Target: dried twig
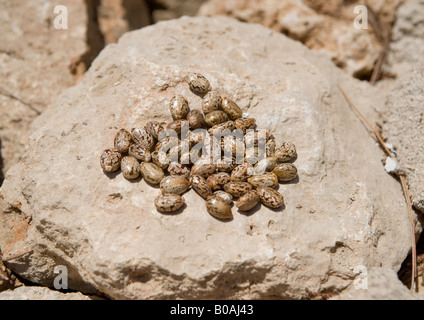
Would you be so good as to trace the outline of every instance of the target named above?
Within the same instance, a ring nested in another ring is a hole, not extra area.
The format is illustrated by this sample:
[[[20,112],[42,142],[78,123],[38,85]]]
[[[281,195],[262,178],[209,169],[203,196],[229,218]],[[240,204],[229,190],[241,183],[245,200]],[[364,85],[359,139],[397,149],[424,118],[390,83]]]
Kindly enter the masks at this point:
[[[414,213],[410,196],[405,177],[401,175],[399,177],[407,204],[410,217],[411,236],[412,258],[412,268],[411,291],[416,291],[417,265],[416,242],[415,233],[415,226]],[[387,147],[383,140],[379,131],[373,127],[370,123],[361,113],[349,98],[340,86],[338,87],[347,101],[352,108],[357,114],[366,124],[369,128],[374,134],[382,147],[387,154],[390,158],[395,159],[395,158],[391,151]]]

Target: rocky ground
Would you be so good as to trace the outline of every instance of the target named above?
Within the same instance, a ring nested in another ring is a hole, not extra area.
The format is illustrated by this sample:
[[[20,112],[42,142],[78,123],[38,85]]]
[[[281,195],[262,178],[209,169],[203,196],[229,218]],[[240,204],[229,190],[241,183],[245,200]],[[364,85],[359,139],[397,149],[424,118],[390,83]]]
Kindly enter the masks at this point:
[[[339,84],[371,122],[380,122],[384,137],[396,147],[399,161],[405,171],[416,214],[416,234],[420,234],[424,199],[422,158],[424,147],[421,139],[424,65],[420,65],[424,44],[421,36],[424,31],[424,0],[368,1],[372,15],[369,31],[352,28],[354,1],[346,5],[341,1],[207,1],[61,1],[69,10],[70,30],[55,30],[52,23],[55,1],[16,1],[0,0],[2,33],[7,37],[0,45],[0,110],[1,172],[6,178],[0,190],[0,244],[2,259],[0,266],[0,290],[21,288],[0,293],[0,299],[91,299],[95,296],[117,299],[168,299],[183,298],[206,299],[250,298],[305,299],[415,299],[395,276],[410,252],[409,220],[401,188],[397,180],[384,171],[384,154],[337,89]],[[119,176],[110,179],[98,169],[98,153],[111,144],[116,129],[133,127],[153,119],[168,121],[167,103],[175,93],[184,93],[192,106],[200,105],[200,98],[190,92],[183,78],[194,70],[206,75],[212,85],[233,98],[244,111],[257,118],[258,126],[267,128],[280,140],[292,140],[298,147],[299,182],[279,187],[286,198],[286,208],[281,212],[264,209],[247,216],[236,214],[233,222],[225,224],[197,211],[203,203],[192,190],[186,196],[187,208],[178,216],[163,216],[155,210],[151,199],[157,192],[142,182],[135,186]],[[69,286],[80,293],[64,295],[51,290],[56,265],[65,265],[69,272]],[[354,290],[361,265],[368,269],[369,291]],[[362,79],[371,79],[382,56],[384,63],[375,86]],[[199,17],[155,23],[197,13]],[[30,282],[44,287],[26,287]]]

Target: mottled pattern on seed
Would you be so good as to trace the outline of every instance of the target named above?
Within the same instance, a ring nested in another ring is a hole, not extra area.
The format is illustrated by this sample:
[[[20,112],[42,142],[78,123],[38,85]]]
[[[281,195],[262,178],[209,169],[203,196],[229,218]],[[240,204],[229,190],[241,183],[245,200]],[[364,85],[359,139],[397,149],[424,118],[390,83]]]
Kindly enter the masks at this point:
[[[235,198],[239,198],[245,194],[253,189],[252,185],[246,182],[230,182],[224,186],[224,190]]]
[[[131,144],[132,137],[130,132],[125,129],[120,129],[122,130],[119,130],[115,137],[114,142],[114,146],[117,151],[121,153],[125,153],[129,151],[128,150]]]
[[[256,119],[254,118],[240,118],[234,121],[236,122],[234,123],[236,128],[243,131],[244,132],[249,129],[254,129],[256,124]]]
[[[219,110],[222,104],[222,99],[218,92],[214,91],[210,91],[203,97],[202,104],[202,111],[206,114],[207,114],[211,112]]]
[[[164,170],[167,168],[168,168],[169,163],[169,159],[167,153],[160,151],[153,151],[155,152],[151,153],[151,158],[152,162],[159,166],[160,168]]]
[[[252,165],[248,163],[244,163],[234,168],[231,174],[231,181],[234,182],[243,182],[247,180],[250,176],[254,174],[254,169]]]
[[[236,206],[239,210],[244,212],[249,211],[253,209],[259,204],[260,200],[260,198],[256,190],[252,190],[241,196],[235,204]]]
[[[223,189],[224,185],[230,182],[231,181],[229,173],[221,172],[212,175],[207,178],[207,182],[213,191]]]
[[[197,109],[194,109],[190,111],[187,116],[187,119],[189,123],[190,129],[194,130],[197,129],[202,128],[204,124],[204,117],[201,111]]]
[[[221,135],[230,134],[235,130],[235,126],[234,121],[228,121],[215,125],[207,131],[211,134],[214,135],[223,134]]]
[[[193,188],[202,198],[206,199],[210,196],[212,195],[212,190],[204,178],[198,175],[192,175],[190,179],[190,182]]]
[[[279,208],[284,205],[284,197],[277,191],[276,190],[269,187],[261,187],[257,189],[257,192],[260,198],[262,203],[266,206],[274,209]]]
[[[210,196],[206,201],[206,208],[209,214],[214,217],[219,219],[228,220],[233,218],[233,216],[231,210],[231,206],[225,201],[215,196]]]
[[[235,120],[241,118],[243,114],[243,113],[240,107],[232,100],[226,97],[224,97],[222,101],[221,109],[226,113],[227,113],[229,117],[231,120]]]
[[[286,162],[291,160],[296,154],[296,148],[294,144],[290,142],[284,142],[280,147],[276,149],[275,154],[276,157],[279,162]]]
[[[163,125],[156,121],[149,121],[144,127],[146,131],[156,139],[158,139],[159,135],[162,130],[164,130]]]
[[[248,178],[248,182],[254,187],[256,188],[263,187],[269,187],[273,188],[278,185],[278,180],[277,176],[273,173],[265,173],[263,174],[257,175],[251,176],[253,177]]]
[[[142,128],[134,128],[131,130],[131,134],[135,144],[138,144],[149,150],[150,150],[154,147],[155,141],[155,140],[152,135],[148,133],[146,129]]]
[[[121,171],[124,177],[129,180],[137,179],[139,177],[140,173],[140,165],[138,161],[135,157],[131,156],[126,156],[122,158],[121,163]]]
[[[118,170],[119,170],[121,163],[122,155],[115,149],[106,149],[102,154],[100,158],[100,164],[102,169],[106,172],[114,172]]]
[[[129,155],[134,157],[139,160],[145,162],[150,162],[151,160],[151,154],[149,150],[141,145],[137,144],[132,144],[129,149],[128,151]]]
[[[168,213],[174,212],[180,209],[185,203],[185,201],[183,197],[179,195],[173,194],[169,194],[167,195],[160,195],[156,197],[154,202],[156,207],[156,208],[159,212]]]
[[[176,194],[181,195],[187,191],[190,187],[190,183],[187,179],[182,176],[175,176],[170,175],[172,176],[164,177],[160,183],[160,188],[163,194]]]
[[[172,98],[170,104],[170,109],[171,115],[174,120],[177,120],[184,119],[190,111],[187,99],[183,96],[181,95],[177,95]]]
[[[207,126],[212,127],[216,125],[220,124],[229,120],[228,117],[228,116],[225,112],[218,110],[219,111],[214,111],[210,113],[209,113],[205,116],[204,120]]]
[[[283,163],[285,164],[280,164],[276,166],[272,172],[278,177],[279,182],[288,182],[293,180],[297,177],[298,173],[296,166],[290,163]]]
[[[153,163],[149,162],[149,163],[144,162],[140,164],[140,172],[145,180],[150,183],[153,184],[159,184],[164,177],[164,171],[157,165]]]
[[[191,90],[197,93],[205,93],[211,90],[211,86],[209,81],[202,75],[198,73],[192,73],[194,74],[190,74],[188,79],[189,81],[189,85]]]
[[[173,162],[175,163],[170,163],[167,169],[170,175],[181,176],[185,178],[189,178],[191,173],[191,170],[189,165],[188,165],[177,163]]]
[[[222,190],[218,190],[213,193],[213,196],[215,196],[223,200],[229,204],[230,206],[233,202],[233,198],[232,195]]]

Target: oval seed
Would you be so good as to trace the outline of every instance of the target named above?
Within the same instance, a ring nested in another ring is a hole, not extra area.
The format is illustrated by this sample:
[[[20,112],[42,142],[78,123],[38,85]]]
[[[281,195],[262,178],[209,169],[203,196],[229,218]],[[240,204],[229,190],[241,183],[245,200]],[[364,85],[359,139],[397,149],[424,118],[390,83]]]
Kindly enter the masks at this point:
[[[169,164],[168,169],[167,169],[171,176],[181,176],[187,179],[190,177],[191,171],[189,165],[182,164],[175,162]]]
[[[122,158],[121,163],[121,170],[123,175],[125,179],[132,180],[138,178],[140,174],[140,165],[138,161],[135,157],[131,156],[127,156]]]
[[[288,182],[293,180],[297,177],[298,173],[296,166],[290,163],[283,163],[285,164],[280,164],[276,166],[272,172],[278,177],[279,182]]]
[[[265,206],[276,209],[284,205],[284,198],[279,192],[272,188],[268,187],[261,187],[257,189],[257,192],[261,200],[261,201]]]
[[[121,163],[122,155],[115,149],[106,149],[102,154],[100,158],[100,164],[102,169],[106,172],[114,172],[118,170],[119,170]]]
[[[170,176],[163,178],[161,182],[160,183],[160,188],[163,194],[176,194],[181,195],[186,192],[189,188],[190,187],[190,183],[187,179],[182,176]]]
[[[255,173],[257,174],[261,174],[267,172],[269,172],[273,170],[277,164],[277,159],[274,157],[267,157],[267,158],[260,160],[255,166]]]
[[[211,90],[211,86],[208,80],[202,75],[198,73],[194,73],[190,75],[189,76],[189,85],[191,90],[198,93],[205,93]]]
[[[207,199],[208,197],[212,195],[212,191],[210,187],[207,183],[205,179],[198,175],[194,175],[190,177],[190,182],[193,188],[202,198]]]
[[[187,99],[184,96],[180,95],[175,95],[171,100],[170,105],[170,109],[171,115],[174,120],[180,120],[185,118],[189,112],[190,111]]]
[[[128,151],[129,155],[134,157],[139,160],[145,162],[150,162],[151,160],[151,154],[149,150],[141,145],[137,144],[132,144],[129,149]]]
[[[128,150],[130,146],[132,138],[131,133],[125,129],[120,129],[122,130],[119,130],[115,137],[114,141],[114,145],[115,149],[119,152],[124,153],[128,152]]]
[[[222,134],[220,135],[230,134],[235,130],[235,126],[234,121],[228,121],[215,125],[207,131],[211,134],[214,135]]]
[[[269,187],[273,188],[278,185],[278,180],[279,182],[277,175],[273,173],[266,173],[258,175],[251,176],[253,177],[248,178],[248,182],[254,187],[256,188],[263,187]]]
[[[160,151],[153,151],[155,152],[151,153],[151,158],[152,162],[159,166],[160,168],[164,170],[168,168],[169,162],[170,161],[168,156],[167,153]]]
[[[228,114],[228,115],[231,120],[235,120],[241,118],[243,114],[243,113],[239,106],[233,101],[226,97],[224,99],[223,97],[221,108],[224,112]]]
[[[245,194],[253,189],[252,185],[246,182],[231,182],[225,185],[224,186],[224,190],[231,195],[236,198],[239,198]]]
[[[225,201],[215,196],[210,196],[206,201],[206,208],[209,214],[214,217],[220,219],[228,220],[233,218],[233,216],[231,210],[231,206]]]
[[[241,211],[246,212],[251,210],[256,207],[259,203],[260,202],[260,198],[257,192],[258,191],[252,190],[241,196],[235,204],[237,208]]]
[[[213,196],[215,196],[225,201],[226,202],[230,205],[233,203],[233,197],[228,193],[224,191],[220,190],[213,192]]]
[[[218,92],[214,91],[209,91],[204,97],[202,101],[202,109],[205,114],[211,113],[211,112],[219,110],[222,104],[222,99]]]
[[[247,180],[248,178],[254,174],[254,170],[253,166],[249,163],[244,163],[235,167],[231,174],[231,181],[234,182],[243,182]]]
[[[150,121],[144,127],[146,131],[156,139],[158,139],[159,135],[162,130],[164,130],[163,125],[156,121]]]
[[[138,144],[147,149],[150,150],[154,147],[155,141],[152,135],[148,133],[146,129],[142,128],[134,128],[131,130],[131,134],[135,144]]]
[[[210,113],[209,113],[205,116],[204,120],[207,126],[212,127],[221,123],[228,121],[228,115],[223,111],[217,110],[219,111],[214,111]]]
[[[164,177],[164,173],[162,169],[157,165],[153,163],[149,162],[149,163],[144,162],[140,164],[140,172],[145,180],[150,183],[153,184],[159,184]]]
[[[189,123],[190,128],[194,130],[197,129],[202,128],[204,123],[204,117],[201,111],[197,109],[194,109],[189,112],[187,116],[187,119]]]
[[[183,197],[179,195],[173,194],[168,194],[166,195],[160,195],[156,197],[154,202],[156,207],[158,211],[165,213],[169,213],[174,212],[180,209],[185,203],[185,201]]]
[[[247,129],[254,129],[254,128],[256,124],[256,119],[254,118],[240,118],[236,120],[235,121],[235,127],[240,130],[241,130],[245,133]]]
[[[224,172],[220,172],[212,175],[207,178],[207,182],[213,191],[219,190],[223,188],[225,184],[229,183],[231,179],[229,174]]]
[[[279,162],[286,162],[291,160],[296,154],[296,148],[294,144],[290,142],[284,142],[281,147],[277,148],[275,151],[275,156]]]

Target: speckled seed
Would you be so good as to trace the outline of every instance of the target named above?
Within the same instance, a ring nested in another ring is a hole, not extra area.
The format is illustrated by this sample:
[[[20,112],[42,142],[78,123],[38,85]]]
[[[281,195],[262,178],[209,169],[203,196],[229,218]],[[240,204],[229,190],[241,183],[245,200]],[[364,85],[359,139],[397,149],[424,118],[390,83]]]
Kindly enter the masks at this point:
[[[216,125],[209,129],[208,132],[213,135],[224,134],[226,133],[229,134],[233,132],[234,129],[235,131],[235,126],[234,121],[226,121],[226,122],[219,124]]]
[[[181,95],[177,95],[172,98],[170,104],[170,109],[171,115],[174,120],[178,120],[186,118],[186,117],[190,110],[189,107],[187,99]]]
[[[291,160],[296,154],[296,149],[294,144],[289,142],[286,142],[282,144],[282,146],[276,149],[275,154],[276,157],[279,162],[286,162]]]
[[[102,169],[106,172],[114,172],[118,170],[119,170],[121,163],[122,155],[115,149],[108,149],[104,151],[103,152],[100,158],[100,164]]]
[[[266,144],[266,153],[267,157],[275,157],[276,145],[275,139],[270,139]]]
[[[189,165],[182,164],[174,162],[172,163],[170,163],[167,170],[171,176],[179,176],[183,177],[187,179],[190,177],[191,171]]]
[[[169,159],[167,153],[160,151],[154,151],[151,155],[152,162],[159,166],[160,168],[164,170],[168,167],[169,163]]]
[[[224,112],[228,114],[228,115],[231,120],[235,120],[241,118],[243,114],[243,113],[239,106],[233,101],[226,97],[224,99],[223,97],[221,108]]]
[[[231,174],[231,181],[234,182],[243,182],[247,180],[250,176],[254,174],[254,170],[253,166],[249,163],[244,163],[235,167]]]
[[[209,81],[202,75],[198,73],[194,73],[190,75],[189,76],[189,85],[191,90],[198,93],[205,93],[211,90],[211,86]]]
[[[220,190],[213,192],[213,196],[214,196],[223,200],[229,204],[230,206],[233,202],[233,197],[228,193],[224,191]]]
[[[174,212],[180,209],[185,203],[185,201],[183,197],[179,195],[173,194],[169,194],[165,195],[160,195],[156,197],[154,202],[156,207],[159,212],[168,213]]]
[[[163,194],[176,194],[181,195],[187,191],[190,187],[190,182],[185,178],[181,176],[168,176],[164,178],[163,178],[161,182],[160,183],[160,188]]]
[[[266,206],[272,208],[278,208],[284,205],[284,198],[279,192],[272,188],[268,187],[261,187],[257,189],[257,192],[259,196],[262,203]]]
[[[123,175],[126,179],[131,180],[135,179],[139,177],[140,173],[139,168],[140,170],[140,165],[138,161],[135,157],[131,156],[126,156],[122,158],[121,163],[121,171]]]
[[[221,172],[230,172],[237,166],[236,159],[234,158],[224,157],[216,162],[216,169]]]
[[[205,163],[200,160],[201,161],[197,161],[193,166],[191,170],[191,174],[194,175],[198,175],[204,178],[207,178],[215,173],[216,169],[216,168],[215,164],[211,163]]]
[[[215,196],[210,196],[206,201],[206,208],[209,214],[214,217],[219,219],[228,220],[233,218],[233,216],[231,210],[231,206],[225,201]]]
[[[279,182],[287,182],[291,181],[297,177],[298,173],[296,166],[292,164],[288,163],[283,163],[285,164],[280,164],[276,166],[272,172],[278,177]]]
[[[138,144],[149,150],[150,150],[154,147],[155,143],[155,141],[152,135],[148,133],[146,129],[142,128],[134,128],[131,130],[131,134],[135,144]]]
[[[268,173],[257,175],[251,176],[253,177],[248,178],[248,181],[253,187],[257,188],[262,187],[271,187],[273,188],[278,185],[278,179],[275,173]]]
[[[210,113],[209,113],[205,116],[204,120],[207,126],[212,127],[221,123],[228,121],[228,115],[223,111],[217,110],[219,111],[214,111]]]
[[[235,120],[235,127],[238,129],[243,131],[244,132],[249,129],[254,129],[254,128],[256,124],[256,119],[254,118],[242,118]]]
[[[146,131],[156,139],[158,139],[159,135],[162,130],[164,130],[163,125],[156,121],[150,121],[144,127]]]
[[[129,149],[128,151],[129,155],[134,157],[139,160],[145,162],[150,162],[151,160],[151,155],[150,151],[141,145],[137,144],[132,144]]]
[[[277,159],[274,157],[268,157],[265,159],[263,159],[258,162],[255,166],[255,173],[257,174],[261,174],[267,172],[269,172],[273,170],[277,164]]]
[[[230,176],[229,174],[224,172],[220,172],[212,175],[207,178],[207,182],[213,191],[223,189],[224,185],[230,182]]]
[[[202,111],[206,114],[219,110],[222,104],[222,99],[218,92],[214,91],[209,91],[204,97],[202,101]]]
[[[115,149],[119,152],[124,153],[128,152],[129,147],[131,143],[132,137],[130,132],[125,129],[120,129],[122,130],[119,130],[115,137],[114,141],[114,145]]]
[[[224,190],[231,195],[236,198],[239,198],[245,194],[253,189],[252,185],[246,182],[230,182],[224,186]]]
[[[260,202],[260,198],[256,191],[257,190],[253,190],[248,192],[244,195],[238,199],[238,200],[235,204],[237,208],[241,211],[246,212],[251,210],[256,207],[259,203]]]
[[[144,179],[148,182],[152,184],[159,184],[164,177],[164,173],[162,169],[157,165],[153,163],[148,163],[144,162],[140,164],[140,171]]]
[[[224,153],[224,155],[229,156],[243,157],[245,153],[245,146],[243,141],[239,139],[238,139],[234,136],[226,136],[221,138],[221,148]]]
[[[187,120],[181,119],[180,120],[176,120],[173,122],[167,125],[167,129],[169,129],[173,130],[178,134],[180,134],[184,126],[186,126],[187,131],[189,127],[189,123]]]
[[[189,136],[190,146],[194,146],[204,141],[205,137],[206,137],[206,133],[204,131],[200,132],[189,131]]]
[[[196,129],[202,128],[204,123],[204,117],[201,111],[197,109],[193,109],[195,110],[192,110],[188,113],[187,118],[188,121],[191,129],[195,130]]]
[[[207,199],[208,197],[212,195],[212,191],[210,187],[204,178],[198,175],[194,175],[190,177],[190,182],[193,188],[202,198]]]
[[[156,144],[155,151],[161,151],[167,153],[171,148],[176,146],[180,144],[180,140],[176,137],[172,136],[167,136],[162,139]]]

